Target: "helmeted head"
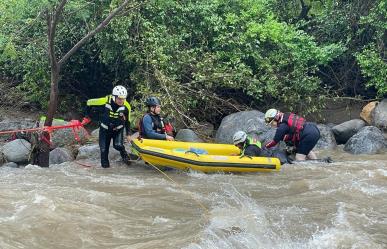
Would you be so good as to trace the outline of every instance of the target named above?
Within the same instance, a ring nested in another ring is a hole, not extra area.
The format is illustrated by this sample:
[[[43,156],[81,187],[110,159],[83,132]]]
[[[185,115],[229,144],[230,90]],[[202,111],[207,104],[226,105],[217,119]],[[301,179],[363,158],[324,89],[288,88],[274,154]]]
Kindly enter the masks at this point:
[[[246,132],[242,131],[237,131],[233,136],[233,141],[234,145],[236,145],[241,144],[245,142],[247,138],[247,136]]]
[[[277,109],[270,109],[266,111],[265,116],[265,123],[269,125],[270,124],[274,121],[277,121],[279,112]]]
[[[148,97],[145,102],[148,107],[157,106],[161,106],[161,104],[160,100],[156,97],[152,96],[153,97]]]
[[[153,97],[148,97],[145,102],[148,107],[150,113],[154,114],[155,115],[159,115],[161,112],[161,104],[160,100],[156,97],[152,96]]]
[[[112,95],[115,97],[121,98],[122,99],[126,99],[128,94],[127,91],[127,89],[121,85],[118,85],[114,87],[112,91]]]

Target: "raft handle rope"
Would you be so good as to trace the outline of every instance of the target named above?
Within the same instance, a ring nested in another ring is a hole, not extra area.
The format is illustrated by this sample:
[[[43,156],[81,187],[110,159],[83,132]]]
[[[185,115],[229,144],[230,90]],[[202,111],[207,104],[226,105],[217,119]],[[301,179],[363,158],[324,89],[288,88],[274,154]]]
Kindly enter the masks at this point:
[[[241,159],[245,157],[247,157],[251,159],[253,159],[253,157],[248,155],[241,155],[239,158]]]
[[[185,152],[185,154],[189,154],[190,153],[195,154],[198,158],[199,156],[199,154],[197,152],[190,150],[189,150]]]

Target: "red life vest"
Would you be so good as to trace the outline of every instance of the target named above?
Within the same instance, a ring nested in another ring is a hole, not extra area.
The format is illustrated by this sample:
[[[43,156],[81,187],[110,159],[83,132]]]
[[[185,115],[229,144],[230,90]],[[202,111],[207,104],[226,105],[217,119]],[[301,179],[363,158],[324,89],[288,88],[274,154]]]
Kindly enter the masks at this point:
[[[305,119],[293,113],[290,113],[287,122],[288,127],[289,125],[290,130],[290,134],[292,138],[291,140],[294,142],[296,142],[300,141],[300,134],[304,127],[305,121]]]

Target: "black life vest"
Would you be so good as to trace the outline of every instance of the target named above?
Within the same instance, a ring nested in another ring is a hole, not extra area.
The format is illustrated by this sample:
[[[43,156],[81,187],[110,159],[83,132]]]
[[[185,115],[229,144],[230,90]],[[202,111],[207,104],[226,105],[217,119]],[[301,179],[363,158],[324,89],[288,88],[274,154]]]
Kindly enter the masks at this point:
[[[158,133],[160,134],[164,134],[165,133],[164,124],[161,117],[158,115],[152,115],[151,113],[147,113],[143,115],[139,121],[138,126],[139,136],[142,137],[144,136],[143,131],[143,120],[145,116],[145,115],[149,115],[151,117],[152,121],[152,129]]]
[[[112,96],[108,96],[107,100],[105,104],[105,111],[104,116],[101,121],[101,126],[106,129],[111,128],[115,130],[122,129],[125,125],[126,120],[126,116],[129,110],[128,109],[126,105],[120,106],[119,106],[113,101]]]
[[[119,106],[113,101],[112,94],[104,97],[95,99],[89,99],[87,102],[87,115],[93,118],[93,120],[100,121],[101,127],[108,129],[113,129],[118,130],[125,126],[126,122],[130,122],[127,117],[130,117],[131,108],[129,104],[125,99],[124,106]]]

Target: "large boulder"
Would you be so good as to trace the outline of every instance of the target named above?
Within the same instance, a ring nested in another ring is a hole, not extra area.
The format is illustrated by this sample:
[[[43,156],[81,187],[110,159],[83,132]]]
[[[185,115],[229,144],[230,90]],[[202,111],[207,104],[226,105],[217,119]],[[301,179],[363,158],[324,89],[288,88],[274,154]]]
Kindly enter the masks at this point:
[[[100,149],[98,144],[93,144],[91,145],[86,145],[82,146],[78,149],[78,153],[76,158],[77,160],[82,159],[100,159]],[[117,160],[122,157],[120,157],[120,153],[111,146],[110,145],[109,152],[109,159],[112,160]]]
[[[355,154],[375,154],[385,149],[387,145],[383,133],[377,127],[371,126],[366,126],[348,140],[344,147],[344,150],[350,153]]]
[[[337,144],[344,144],[355,134],[361,129],[365,126],[365,121],[364,121],[360,119],[352,119],[354,120],[347,121],[333,127],[332,130],[336,140]]]
[[[64,162],[72,161],[74,159],[71,153],[68,149],[64,148],[56,148],[50,152],[49,160],[49,164],[60,164]]]
[[[215,141],[218,143],[228,143],[228,144],[232,143],[232,138],[234,133],[240,130],[244,131],[251,135],[257,135],[262,141],[265,134],[271,129],[265,125],[264,118],[264,114],[256,110],[250,111],[244,111],[231,114],[227,116],[222,120],[221,124],[216,133]]]
[[[0,122],[0,132],[3,131],[14,131],[18,130],[31,128],[35,127],[35,123],[33,120],[29,119],[25,119],[25,120],[14,121],[8,120],[4,120]],[[8,134],[6,134],[0,135],[1,140],[5,140],[10,138],[15,134],[10,133]],[[24,133],[22,136],[20,132],[16,133],[16,134],[18,138],[22,138],[26,135]]]
[[[387,99],[385,99],[379,103],[375,108],[373,114],[373,125],[379,128],[383,129],[387,129]]]
[[[320,132],[320,138],[314,148],[317,149],[333,149],[337,146],[334,134],[333,135],[332,129],[327,125],[321,124],[317,124],[317,126]]]
[[[364,106],[360,114],[361,119],[362,119],[369,125],[371,125],[373,120],[372,115],[373,112],[378,103],[377,101],[373,101]]]
[[[196,128],[195,126],[195,130],[200,136],[211,137],[214,135],[214,130],[215,132],[214,126],[213,124],[206,122],[202,122],[204,123],[200,123]]]
[[[80,140],[79,142],[75,139],[75,135],[73,130],[72,128],[58,129],[53,132],[51,137],[52,147],[56,148],[57,147],[62,147],[72,145],[79,143],[81,143],[82,144],[86,142],[89,135],[87,131],[82,127],[78,128],[75,131],[78,136]],[[67,125],[71,123],[64,121],[63,121],[54,120],[52,125],[54,126]]]
[[[192,142],[203,142],[203,140],[199,138],[195,132],[189,129],[180,129],[177,134],[175,138],[177,141]]]
[[[4,120],[0,122],[0,131],[16,130],[21,129],[31,128],[34,127],[36,122],[30,119],[24,119],[26,120],[16,121]]]
[[[17,139],[5,144],[3,147],[3,153],[6,160],[11,162],[20,163],[24,163],[28,162],[31,151],[31,144],[27,141],[23,139]]]

